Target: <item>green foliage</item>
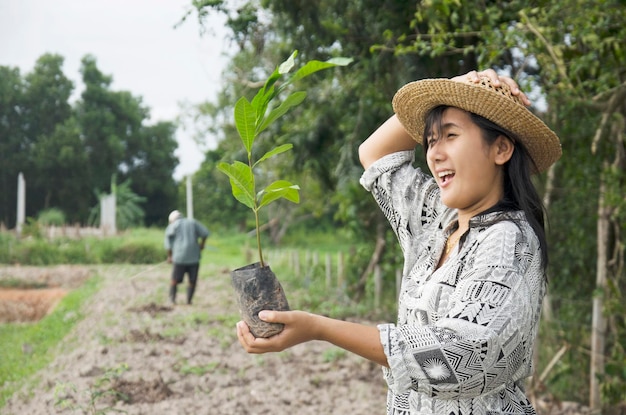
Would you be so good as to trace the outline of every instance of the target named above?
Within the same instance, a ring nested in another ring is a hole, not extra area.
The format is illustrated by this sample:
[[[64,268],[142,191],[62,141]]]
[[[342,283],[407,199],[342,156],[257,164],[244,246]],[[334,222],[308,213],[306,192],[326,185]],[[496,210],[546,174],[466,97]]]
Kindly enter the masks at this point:
[[[134,194],[141,195],[141,200],[135,200],[145,214],[142,218],[146,225],[151,225],[164,223],[167,216],[174,206],[181,206],[176,204],[176,184],[171,177],[178,163],[175,153],[178,145],[175,138],[177,126],[171,122],[160,122],[152,126],[144,126],[140,139],[130,151],[136,153],[131,171],[120,177],[133,181],[131,188]]]
[[[161,247],[157,247],[154,243],[148,242],[144,243],[140,242],[129,242],[127,243],[117,243],[105,245],[101,252],[101,263],[117,263],[140,264],[151,264],[158,263],[163,261],[163,251]]]
[[[162,230],[147,230],[137,229],[115,236],[105,238],[91,237],[85,237],[80,239],[60,238],[49,240],[40,237],[16,239],[13,235],[0,233],[0,263],[44,266],[56,264],[92,264],[115,263],[150,264],[162,262],[164,258]]]
[[[48,287],[47,283],[43,282],[36,282],[38,281],[33,282],[23,281],[22,279],[14,278],[4,279],[0,280],[0,288],[15,289],[33,289],[46,288]]]
[[[113,175],[111,181],[111,194],[114,194],[116,198],[116,227],[121,230],[143,225],[144,212],[140,204],[147,198],[135,194],[131,188],[131,180],[129,179],[118,185],[115,182],[115,175]],[[99,201],[90,211],[89,223],[93,226],[99,226],[100,220],[101,205]],[[107,194],[104,192],[95,191],[100,201]]]
[[[12,393],[18,389],[24,380],[49,364],[54,356],[55,346],[70,332],[72,328],[82,317],[82,305],[97,291],[100,281],[98,277],[92,277],[79,288],[66,295],[56,307],[53,312],[34,324],[0,324],[0,337],[2,341],[2,359],[0,359],[0,382],[3,386],[0,390],[0,409]],[[25,344],[32,348],[32,353],[26,354],[21,350]]]
[[[66,223],[64,213],[60,209],[56,208],[50,208],[39,212],[37,219],[38,222],[45,226],[55,225],[53,226],[62,226]]]
[[[537,181],[542,185],[550,185],[550,225],[548,231],[551,259],[549,273],[551,298],[555,316],[564,326],[561,330],[544,332],[558,335],[541,339],[541,344],[581,344],[569,350],[550,390],[561,398],[580,400],[581,385],[588,381],[588,364],[581,365],[579,361],[587,361],[590,345],[592,293],[596,291],[597,245],[603,242],[611,252],[608,272],[610,289],[604,292],[605,315],[625,315],[624,301],[614,301],[626,289],[623,264],[624,248],[623,217],[626,159],[624,155],[624,106],[614,106],[615,102],[624,100],[624,68],[626,64],[626,11],[621,0],[593,1],[568,0],[557,3],[542,1],[487,2],[480,9],[471,3],[452,0],[425,0],[417,3],[412,26],[400,35],[391,28],[387,33],[385,45],[394,44],[394,51],[400,54],[415,53],[430,57],[455,54],[467,64],[466,69],[489,67],[506,69],[534,95],[544,97],[548,105],[544,118],[557,132],[562,140],[564,156],[555,167],[553,178],[540,177]],[[611,233],[606,240],[596,241],[598,200],[602,197],[605,206],[611,211]],[[621,319],[617,319],[607,340],[607,355],[623,356],[622,341],[626,327]],[[614,381],[620,376],[608,375],[602,379],[606,404],[616,404],[625,383]],[[613,371],[608,363],[605,370]]]
[[[260,232],[259,209],[277,200],[282,198],[294,203],[300,203],[299,186],[285,180],[277,180],[257,192],[257,182],[253,170],[262,162],[272,157],[290,150],[294,145],[288,144],[280,145],[268,151],[256,161],[253,158],[253,146],[259,135],[279,118],[304,100],[306,93],[302,91],[291,92],[277,107],[270,107],[274,100],[291,84],[321,70],[350,64],[351,59],[337,58],[322,62],[316,60],[308,62],[294,73],[295,74],[280,84],[277,83],[282,77],[291,71],[295,64],[296,50],[288,59],[277,67],[251,101],[244,97],[240,98],[235,105],[234,114],[236,127],[247,155],[247,164],[237,161],[230,163],[222,162],[218,164],[217,168],[229,177],[233,196],[240,202],[253,211],[255,219],[258,249],[261,266],[265,265],[263,259]]]
[[[160,223],[175,202],[176,186],[172,175],[177,163],[174,151],[177,145],[175,137],[176,125],[170,122],[160,122],[153,125],[148,125],[149,109],[142,106],[141,99],[126,91],[115,91],[111,89],[112,78],[99,71],[94,57],[88,56],[83,59],[81,67],[83,90],[79,100],[69,102],[75,87],[62,71],[64,57],[45,53],[37,61],[32,71],[22,76],[18,69],[0,66],[0,133],[0,203],[0,222],[11,229],[16,224],[15,203],[18,173],[23,173],[26,180],[27,216],[37,217],[40,211],[53,207],[61,209],[70,223],[86,223],[90,208],[95,202],[92,189],[102,189],[108,187],[111,175],[116,174],[125,182],[132,179],[134,193],[146,198],[136,202],[145,210],[147,224]],[[122,227],[126,226],[125,215],[120,218]]]
[[[233,198],[229,179],[217,169],[217,165],[225,155],[224,151],[218,148],[207,152],[204,161],[200,167],[199,171],[194,174],[192,182],[194,190],[194,216],[204,223],[211,223],[211,230],[216,231],[230,229],[235,229],[242,231],[249,229],[246,225],[249,214],[248,208]],[[184,194],[184,184],[181,183],[181,194]],[[184,200],[181,196],[181,206]]]
[[[626,384],[623,379],[626,379],[626,367],[624,363],[626,360],[626,353],[623,346],[614,348],[608,358],[608,362],[605,367],[605,372],[601,378],[601,386],[603,399],[606,404],[613,405],[616,403],[622,403],[626,402]],[[623,338],[620,344],[624,345]]]
[[[41,224],[35,219],[31,217],[27,217],[25,222],[22,228],[22,235],[27,237],[42,238],[42,233]]]

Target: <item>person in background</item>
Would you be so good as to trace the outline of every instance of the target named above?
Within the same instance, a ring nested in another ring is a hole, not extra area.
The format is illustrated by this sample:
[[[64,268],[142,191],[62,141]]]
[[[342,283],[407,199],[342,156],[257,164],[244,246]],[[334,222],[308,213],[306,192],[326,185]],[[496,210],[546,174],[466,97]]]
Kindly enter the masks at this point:
[[[206,240],[210,234],[207,228],[202,224],[194,219],[186,218],[176,209],[169,214],[169,223],[165,231],[165,236],[164,245],[167,252],[167,263],[173,263],[169,293],[169,298],[172,304],[176,304],[177,286],[182,282],[186,273],[188,277],[187,296],[187,304],[192,304],[192,301],[197,283],[201,253],[204,248]]]
[[[248,353],[276,352],[310,340],[324,340],[381,365],[388,388],[387,415],[535,414],[524,390],[524,381],[532,372],[532,356],[546,284],[547,251],[543,206],[530,178],[532,174],[544,172],[562,155],[558,136],[525,107],[530,103],[513,80],[488,69],[448,79],[429,79],[408,83],[393,98],[394,114],[359,146],[359,158],[365,170],[359,181],[373,196],[395,232],[405,258],[396,321],[374,327],[299,311],[259,311],[260,320],[284,324],[284,331],[270,338],[254,338],[244,321],[237,323],[238,340]],[[413,165],[417,143],[422,144],[430,174]]]

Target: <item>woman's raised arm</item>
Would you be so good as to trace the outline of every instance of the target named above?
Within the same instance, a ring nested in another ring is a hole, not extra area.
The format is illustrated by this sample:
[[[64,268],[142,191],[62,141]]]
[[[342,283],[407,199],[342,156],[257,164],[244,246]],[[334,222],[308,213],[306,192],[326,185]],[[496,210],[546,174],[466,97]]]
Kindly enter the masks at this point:
[[[376,161],[384,156],[395,152],[414,149],[417,143],[407,132],[395,115],[393,115],[367,138],[359,147],[359,156],[362,166],[366,169]]]

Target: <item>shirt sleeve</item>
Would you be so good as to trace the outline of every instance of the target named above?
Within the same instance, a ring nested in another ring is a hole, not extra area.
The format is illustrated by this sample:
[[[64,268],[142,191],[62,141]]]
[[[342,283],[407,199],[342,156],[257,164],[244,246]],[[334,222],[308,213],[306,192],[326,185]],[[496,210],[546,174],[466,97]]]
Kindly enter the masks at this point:
[[[441,212],[441,206],[438,187],[433,178],[412,165],[415,155],[415,151],[403,151],[388,155],[376,161],[362,175],[360,182],[364,188],[370,192],[388,220],[399,241],[401,247],[405,252],[410,245],[412,238],[420,233],[425,225],[433,222]]]
[[[172,240],[174,235],[172,223],[166,227],[164,239],[164,246],[165,250],[169,250],[168,251],[172,249]]]
[[[387,324],[379,326],[381,342],[388,359],[389,368],[384,368],[385,379],[393,393],[402,394],[412,389],[432,396],[451,399],[469,398],[501,389],[506,385],[524,378],[530,373],[532,364],[532,348],[538,325],[541,303],[545,288],[538,241],[533,235],[530,242],[523,237],[516,225],[510,222],[501,222],[483,231],[479,239],[473,266],[467,269],[450,297],[447,313],[437,321],[427,325],[411,324],[399,325]]]
[[[208,230],[204,225],[197,221],[195,221],[195,225],[196,233],[197,237],[203,239],[207,238],[211,234]]]

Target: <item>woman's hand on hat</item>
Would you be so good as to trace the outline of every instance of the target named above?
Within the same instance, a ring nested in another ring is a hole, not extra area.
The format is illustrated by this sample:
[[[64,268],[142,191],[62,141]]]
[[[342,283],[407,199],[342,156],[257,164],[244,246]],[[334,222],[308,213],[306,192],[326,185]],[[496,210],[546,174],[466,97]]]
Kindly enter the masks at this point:
[[[482,76],[483,77],[488,77],[493,85],[493,86],[498,87],[504,82],[508,85],[511,90],[511,94],[520,98],[524,105],[529,106],[531,103],[525,93],[520,90],[516,81],[510,77],[497,74],[495,70],[491,69],[485,69],[487,70],[477,71],[473,70],[464,75],[459,75],[450,79],[454,81],[461,82],[479,83]]]

